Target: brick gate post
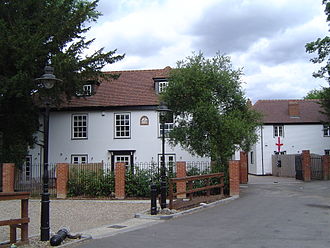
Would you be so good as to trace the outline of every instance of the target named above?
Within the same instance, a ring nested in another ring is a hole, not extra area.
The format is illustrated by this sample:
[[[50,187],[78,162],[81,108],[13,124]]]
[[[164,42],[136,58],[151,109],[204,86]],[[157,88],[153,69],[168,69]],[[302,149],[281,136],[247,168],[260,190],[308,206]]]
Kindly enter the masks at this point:
[[[57,198],[65,199],[67,196],[67,191],[68,191],[67,187],[69,176],[69,164],[67,163],[60,163],[56,164],[56,186]]]
[[[239,186],[240,188],[240,162],[237,160],[233,160],[229,161],[229,182],[230,192],[230,196],[239,195],[239,190],[240,192]]]
[[[330,166],[330,156],[328,155],[323,155],[322,158],[322,164],[323,176],[323,180],[329,180]]]
[[[125,197],[125,177],[126,167],[125,163],[116,163],[115,166],[115,198],[118,199],[124,199]]]
[[[176,165],[176,171],[177,175],[176,176],[177,178],[186,177],[186,162],[177,162]],[[177,192],[182,192],[186,191],[186,182],[178,182],[177,185]],[[186,194],[179,194],[181,195],[177,195],[177,198],[186,198]]]
[[[3,167],[2,182],[3,183],[2,188],[2,192],[14,192],[15,174],[15,164],[13,163],[3,163]]]
[[[311,181],[311,160],[310,151],[308,150],[303,150],[302,153],[302,162],[303,180],[306,181]]]
[[[247,153],[241,151],[240,154],[240,183],[243,184],[247,184],[248,182],[248,168]]]

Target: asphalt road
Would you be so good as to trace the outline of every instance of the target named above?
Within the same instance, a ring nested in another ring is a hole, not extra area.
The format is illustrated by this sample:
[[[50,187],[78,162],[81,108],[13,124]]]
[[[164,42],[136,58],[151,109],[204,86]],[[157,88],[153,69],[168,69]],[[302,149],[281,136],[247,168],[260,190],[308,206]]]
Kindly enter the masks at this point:
[[[148,227],[133,231],[119,234],[106,238],[93,240],[80,244],[80,248],[88,247],[147,248],[145,247],[166,248],[178,247],[183,248],[203,247],[250,248],[306,248],[311,247],[316,248],[330,248],[330,181],[316,181],[307,183],[282,180],[270,177],[266,180],[256,181],[241,189],[241,197],[227,204],[214,207]]]

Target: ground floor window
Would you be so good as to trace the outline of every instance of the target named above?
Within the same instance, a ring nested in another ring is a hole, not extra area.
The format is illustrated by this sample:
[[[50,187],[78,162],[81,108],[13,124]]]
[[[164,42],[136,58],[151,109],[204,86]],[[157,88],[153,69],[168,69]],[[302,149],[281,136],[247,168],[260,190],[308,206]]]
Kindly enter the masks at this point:
[[[118,162],[125,163],[126,167],[126,169],[132,169],[130,170],[134,171],[134,156],[135,150],[109,150],[111,162],[111,171],[114,171],[115,167],[115,164]]]
[[[325,151],[325,155],[330,155],[330,149],[326,149]]]
[[[165,154],[165,164],[166,168],[170,171],[169,172],[173,173],[174,171],[175,164],[176,160],[176,158],[175,154]],[[158,154],[158,159],[160,166],[163,159],[163,158],[162,154]]]
[[[83,155],[79,154],[80,155],[74,154],[76,155],[71,155],[71,163],[74,164],[87,164],[88,162],[88,155],[86,154],[81,154]]]
[[[30,155],[28,156],[26,156],[25,160],[24,169],[23,167],[24,173],[25,181],[30,181],[31,177],[31,173],[32,161],[32,156]]]

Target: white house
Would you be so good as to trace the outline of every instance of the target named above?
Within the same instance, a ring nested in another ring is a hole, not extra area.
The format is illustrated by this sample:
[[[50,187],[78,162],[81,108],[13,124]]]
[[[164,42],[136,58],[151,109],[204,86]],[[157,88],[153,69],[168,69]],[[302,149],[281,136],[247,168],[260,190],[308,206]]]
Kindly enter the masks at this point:
[[[323,155],[330,153],[330,130],[328,125],[323,125],[326,120],[326,116],[320,113],[321,108],[317,100],[259,100],[254,104],[253,108],[258,111],[263,115],[263,124],[258,131],[259,135],[259,140],[254,146],[248,155],[249,174],[264,175],[272,174],[272,155],[277,153],[282,154],[299,154],[304,150],[308,150],[312,153]]]
[[[97,84],[88,84],[84,86],[84,94],[73,98],[58,109],[52,108],[50,115],[49,138],[49,163],[104,163],[113,165],[117,162],[123,162],[127,164],[159,162],[161,157],[161,138],[159,113],[156,111],[159,105],[159,94],[167,85],[167,78],[170,68],[167,67],[163,69],[122,71],[110,72],[121,76],[116,80],[105,80]],[[165,160],[171,162],[180,161],[209,161],[209,158],[196,157],[179,147],[171,147],[166,143],[165,150]],[[42,149],[39,145],[30,151],[28,159],[33,163],[38,163],[42,161]],[[173,119],[166,122],[165,127],[166,132],[173,128]]]

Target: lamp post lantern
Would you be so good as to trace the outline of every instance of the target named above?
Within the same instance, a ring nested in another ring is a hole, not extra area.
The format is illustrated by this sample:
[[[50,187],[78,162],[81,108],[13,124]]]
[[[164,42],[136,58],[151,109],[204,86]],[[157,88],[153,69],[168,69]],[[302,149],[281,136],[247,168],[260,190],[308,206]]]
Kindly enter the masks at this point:
[[[41,232],[40,239],[42,241],[48,241],[50,238],[49,215],[49,200],[48,183],[49,179],[48,170],[48,164],[49,132],[49,120],[50,102],[50,98],[46,97],[44,102],[45,106],[44,127],[44,138],[43,161],[43,191],[41,195],[41,224],[40,228]],[[40,84],[40,86],[48,90],[54,87],[56,82],[61,82],[62,80],[56,78],[53,73],[54,71],[53,67],[49,66],[45,66],[44,71],[46,72],[39,78],[34,79]]]
[[[162,128],[161,130],[162,134],[162,148],[161,167],[161,174],[160,191],[161,195],[160,200],[160,205],[162,209],[166,208],[166,192],[167,188],[166,181],[166,177],[165,158],[165,118],[167,113],[171,111],[164,102],[161,102],[159,108],[158,106],[157,110],[160,114],[160,120]]]

